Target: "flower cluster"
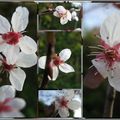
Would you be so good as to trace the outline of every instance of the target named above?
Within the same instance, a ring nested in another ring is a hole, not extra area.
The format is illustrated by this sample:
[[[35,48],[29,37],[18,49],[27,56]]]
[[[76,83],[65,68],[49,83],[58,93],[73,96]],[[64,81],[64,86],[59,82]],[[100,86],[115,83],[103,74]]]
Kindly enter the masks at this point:
[[[26,68],[28,68],[35,65],[37,62],[37,57],[35,53],[37,50],[37,45],[35,41],[30,37],[26,35],[23,34],[28,24],[28,21],[29,13],[27,9],[28,8],[23,7],[19,6],[21,7],[17,7],[15,12],[13,13],[11,21],[11,26],[10,24],[6,18],[2,16],[0,16],[0,52],[2,53],[0,56],[0,65],[2,66],[2,70],[8,73],[9,73],[9,78],[11,83],[16,90],[21,91],[22,91],[24,82],[26,77],[26,76],[25,72],[21,69],[21,67]]]
[[[0,15],[0,65],[1,71],[6,73],[9,77],[8,77],[12,86],[8,85],[2,86],[0,89],[0,117],[23,117],[22,113],[18,111],[25,107],[25,103],[26,104],[24,100],[20,98],[15,98],[15,90],[21,91],[23,90],[23,86],[26,78],[26,73],[20,68],[28,68],[34,66],[36,63],[37,65],[37,57],[36,53],[37,49],[37,45],[35,41],[30,37],[24,34],[29,21],[29,12],[27,8],[26,7],[18,6],[12,16],[11,21],[11,25],[9,22],[6,18]]]
[[[79,19],[77,15],[77,13],[74,9],[74,11],[72,11],[72,13],[68,10],[66,9],[62,6],[58,6],[55,8],[55,12],[54,10],[53,15],[59,18],[60,18],[60,23],[63,25],[67,23],[69,21],[73,20],[78,21]]]
[[[92,60],[93,65],[94,65],[100,74],[105,78],[109,77],[108,78],[108,80],[111,86],[118,91],[120,91],[120,86],[119,88],[120,82],[120,73],[119,75],[120,67],[120,33],[119,35],[120,27],[120,22],[119,24],[120,19],[120,15],[119,13],[115,13],[107,17],[101,26],[100,31],[101,38],[100,41],[99,50],[101,50],[98,54],[97,52],[96,58]]]

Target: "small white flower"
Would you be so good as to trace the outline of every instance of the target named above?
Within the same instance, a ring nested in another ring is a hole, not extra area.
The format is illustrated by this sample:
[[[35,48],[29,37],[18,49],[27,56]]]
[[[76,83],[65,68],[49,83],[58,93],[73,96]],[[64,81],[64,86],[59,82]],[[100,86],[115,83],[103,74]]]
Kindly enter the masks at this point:
[[[100,74],[105,78],[109,77],[108,78],[108,80],[111,86],[118,91],[120,91],[120,32],[119,34],[120,30],[120,13],[115,13],[107,17],[101,26],[100,30],[101,40],[101,44],[100,44],[103,50],[103,52],[99,52],[101,53],[97,54],[96,59],[92,60],[93,65],[94,65]]]
[[[69,116],[69,109],[72,110],[76,110],[80,108],[80,102],[76,100],[72,99],[74,98],[74,90],[63,90],[64,94],[63,96],[57,97],[56,101],[55,102],[55,107],[57,111],[58,109],[58,112],[60,116],[60,117],[64,117],[64,118]]]
[[[26,76],[25,72],[19,67],[27,68],[31,67],[37,63],[37,58],[36,54],[26,54],[22,52],[19,52],[19,47],[13,47],[15,48],[10,50],[12,51],[7,52],[4,56],[6,57],[4,57],[0,55],[0,65],[2,66],[3,70],[7,72],[8,74],[9,72],[9,78],[12,85],[16,90],[21,91],[22,91],[24,83]]]
[[[19,46],[22,52],[26,53],[27,54],[31,54],[36,52],[37,50],[37,45],[35,41],[30,37],[26,35],[24,35],[22,34],[26,28],[28,24],[28,19],[29,13],[27,9],[28,8],[22,7],[17,7],[15,12],[13,14],[11,21],[12,27],[10,24],[8,20],[4,17],[0,15],[0,52],[4,52],[8,51],[14,47]]]
[[[55,80],[56,80],[58,76],[59,73],[58,68],[63,72],[66,73],[74,72],[74,68],[66,63],[65,62],[70,58],[71,54],[71,50],[69,49],[63,49],[59,54],[59,56],[56,55],[56,54],[52,56],[52,59],[49,66],[51,67],[53,71],[52,78],[50,79]],[[41,69],[45,69],[46,60],[46,56],[43,56],[39,58],[38,63],[39,61],[39,66]]]
[[[72,19],[76,21],[79,21],[79,19],[77,15],[77,13],[78,12],[74,11],[72,13]]]
[[[60,18],[60,23],[63,25],[67,23],[69,21],[71,21],[71,16],[72,18],[70,11],[66,9],[62,6],[57,6],[55,9],[54,13],[52,14],[55,16]]]
[[[7,85],[0,87],[0,115],[1,119],[3,117],[24,117],[24,115],[19,111],[22,110],[26,105],[26,101],[25,103],[24,99],[19,98],[15,98],[15,90],[12,86],[8,85]]]

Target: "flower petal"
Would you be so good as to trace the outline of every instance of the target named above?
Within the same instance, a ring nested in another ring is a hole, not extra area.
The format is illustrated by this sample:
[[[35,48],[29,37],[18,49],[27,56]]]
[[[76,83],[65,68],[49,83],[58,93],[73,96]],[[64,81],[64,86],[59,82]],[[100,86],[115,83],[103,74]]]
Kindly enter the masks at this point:
[[[13,14],[11,21],[13,30],[16,32],[20,32],[25,30],[28,24],[28,19],[29,13],[27,9],[28,8],[23,7],[19,6],[21,7],[17,7],[15,12]]]
[[[74,72],[74,68],[71,66],[65,63],[62,64],[61,65],[60,63],[59,68],[62,72],[67,73]]]
[[[60,5],[56,7],[55,10],[60,14],[65,14],[66,13],[66,9],[62,6]]]
[[[13,117],[24,117],[24,116],[21,112],[17,111],[13,111],[11,112],[4,112],[0,113],[0,117],[2,118],[3,117],[11,119],[9,118]]]
[[[11,31],[10,30],[11,27],[8,20],[4,17],[0,15],[0,34],[3,34]]]
[[[69,49],[63,49],[59,54],[61,60],[65,61],[64,62],[68,60],[70,58],[71,54],[71,50]]]
[[[10,77],[9,78],[12,85],[16,90],[21,91],[22,91],[24,83],[26,76],[25,72],[21,69],[20,68],[16,68],[10,71]]]
[[[1,87],[0,88],[0,101],[2,101],[6,99],[7,98],[14,98],[15,96],[15,88],[14,90],[13,86],[9,85],[5,85]]]
[[[67,18],[70,22],[72,17],[72,16],[69,10],[67,10]]]
[[[65,118],[69,116],[69,112],[67,108],[63,107],[64,108],[60,108],[58,111],[58,112],[60,116],[60,117]]]
[[[73,101],[69,101],[68,104],[68,108],[72,109],[70,110],[75,110],[80,108],[80,102],[76,100],[71,100]]]
[[[57,17],[60,17],[57,11],[53,12],[53,15]]]
[[[26,103],[24,99],[18,98],[14,98],[14,99],[10,101],[7,105],[8,105],[15,109],[15,110],[19,110],[23,109],[26,105]]]
[[[71,100],[74,96],[74,90],[72,89],[68,89],[70,90],[63,89],[63,92],[66,100]]]
[[[120,27],[120,21],[119,23],[120,19],[120,12],[115,12],[117,13],[114,13],[106,18],[101,26],[100,31],[101,36],[102,40],[104,40],[107,44],[111,46],[111,47],[119,43],[120,39],[120,33],[119,35]]]
[[[52,66],[53,73],[52,80],[55,81],[57,79],[59,72],[58,68],[55,66],[53,68]]]
[[[12,46],[8,45],[8,46],[4,52],[4,54],[6,57],[7,63],[9,64],[13,64],[11,65],[15,64],[18,57],[18,55],[20,51],[19,46],[15,45],[17,46]]]
[[[43,57],[40,57],[38,61],[38,65],[41,69],[45,69],[46,62],[46,58],[48,57],[45,56],[41,56]]]
[[[22,37],[19,43],[19,45],[22,51],[23,52],[27,54],[34,54],[37,50],[37,45],[35,41],[31,38],[29,36],[25,36],[23,37]]]
[[[66,17],[61,17],[60,19],[60,23],[63,25],[67,23],[68,22],[68,18]]]
[[[17,66],[26,68],[34,66],[36,63],[37,65],[37,55],[35,54],[26,54],[22,52],[18,55],[18,58],[16,62],[16,64]]]
[[[115,69],[108,71],[109,75],[108,73],[108,80],[111,86],[116,90],[120,92],[120,62],[119,64],[117,63],[114,65]]]
[[[106,63],[104,61],[100,60],[93,59],[92,62],[92,63],[100,74],[104,77],[102,78],[106,78],[108,76],[107,72]]]

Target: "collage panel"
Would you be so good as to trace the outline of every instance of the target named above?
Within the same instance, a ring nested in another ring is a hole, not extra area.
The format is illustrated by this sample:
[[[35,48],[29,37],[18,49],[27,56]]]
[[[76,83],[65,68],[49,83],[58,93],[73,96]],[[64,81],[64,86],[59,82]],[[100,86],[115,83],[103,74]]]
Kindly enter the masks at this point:
[[[89,2],[83,4],[83,28],[84,50],[84,80],[83,101],[83,113],[85,118],[119,118],[120,116],[119,112],[117,111],[120,111],[119,102],[120,98],[119,91],[120,91],[119,82],[120,77],[119,76],[119,45],[119,30],[120,26],[119,22],[120,18],[120,4],[116,2],[117,3],[107,2],[102,2],[96,3]]]
[[[62,1],[64,2],[45,2],[45,3],[43,2],[39,3],[38,7],[39,19],[39,26],[38,26],[40,30],[55,30],[59,31],[60,30],[64,30],[68,31],[75,30],[80,31],[81,21],[80,22],[81,12],[81,3],[79,2],[75,3],[77,2],[69,2],[65,1],[67,2]]]
[[[11,2],[0,2],[0,117],[5,117],[9,118],[18,117],[25,117],[29,118],[32,117],[36,117],[37,107],[36,102],[37,104],[37,54],[36,56],[37,47],[36,40],[37,40],[36,36],[37,22],[36,24],[37,7],[36,3],[28,2],[19,2],[15,3]]]
[[[38,93],[38,109],[39,117],[42,118],[59,118],[57,119],[62,118],[81,118],[81,89],[63,89],[61,90],[39,90]]]
[[[80,71],[81,67],[80,63],[81,57],[80,51],[81,49],[81,33],[79,32],[44,32],[40,34],[39,45],[39,54],[40,56],[38,60],[39,71],[38,80],[39,80],[38,82],[39,88],[57,89],[70,88],[81,88],[81,75]],[[46,59],[46,55],[48,56]],[[47,62],[45,62],[46,60],[47,58]],[[47,81],[46,83],[44,82]]]

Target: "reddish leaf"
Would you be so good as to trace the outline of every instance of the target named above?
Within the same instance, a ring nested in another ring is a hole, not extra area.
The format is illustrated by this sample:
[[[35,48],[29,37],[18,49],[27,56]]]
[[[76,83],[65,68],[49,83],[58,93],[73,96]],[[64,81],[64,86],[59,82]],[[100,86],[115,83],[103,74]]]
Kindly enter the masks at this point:
[[[85,75],[84,80],[84,85],[89,88],[95,89],[96,88],[105,80],[97,70],[94,66],[89,69],[87,74]]]

